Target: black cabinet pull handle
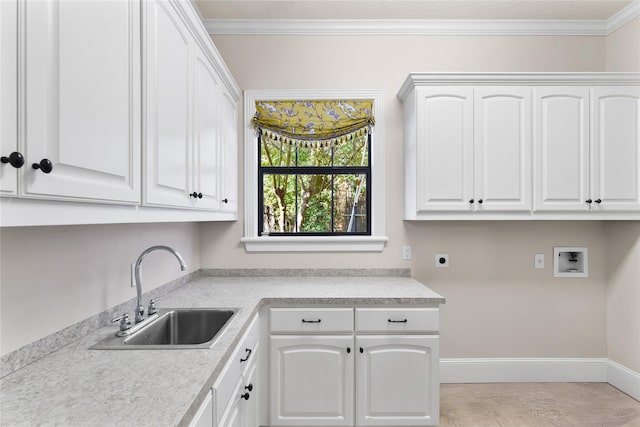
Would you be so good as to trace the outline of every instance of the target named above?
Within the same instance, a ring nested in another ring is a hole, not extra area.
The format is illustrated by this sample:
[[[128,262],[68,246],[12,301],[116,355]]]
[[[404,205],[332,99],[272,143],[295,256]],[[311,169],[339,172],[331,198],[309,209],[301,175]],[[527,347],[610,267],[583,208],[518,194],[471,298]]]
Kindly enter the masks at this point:
[[[402,320],[396,320],[388,319],[388,323],[406,323],[409,321],[405,318]]]
[[[321,323],[321,319],[319,318],[315,320],[310,320],[302,319],[302,323]]]
[[[360,347],[359,350],[360,353],[364,353],[364,351],[363,347]]]
[[[351,351],[350,347],[347,347],[346,351],[348,352],[346,353],[350,353]]]
[[[240,359],[240,362],[246,362],[249,358],[251,354],[252,350],[247,348],[246,350],[245,348],[246,353],[246,357]]]
[[[249,391],[250,393],[253,389],[253,385],[251,382],[249,385],[244,387],[244,389]]]
[[[250,396],[251,395],[247,392],[248,393],[245,393],[240,396],[242,399],[249,400]]]
[[[226,198],[221,200],[223,201],[222,202],[226,204],[228,203],[228,199]]]
[[[3,164],[9,163],[11,166],[17,169],[22,167],[24,164],[24,158],[22,154],[18,152],[12,152],[8,157],[4,156],[1,157],[0,160]]]
[[[43,173],[47,174],[51,172],[53,170],[53,166],[51,161],[50,160],[45,158],[46,159],[42,159],[39,163],[33,163],[32,166],[33,169],[40,169]]]
[[[472,204],[476,201],[474,199],[470,199],[469,202],[471,204]]]
[[[601,199],[597,199],[596,198],[595,203],[599,204],[603,201]]]
[[[592,199],[588,199],[585,201],[587,204],[591,204],[592,203]]]

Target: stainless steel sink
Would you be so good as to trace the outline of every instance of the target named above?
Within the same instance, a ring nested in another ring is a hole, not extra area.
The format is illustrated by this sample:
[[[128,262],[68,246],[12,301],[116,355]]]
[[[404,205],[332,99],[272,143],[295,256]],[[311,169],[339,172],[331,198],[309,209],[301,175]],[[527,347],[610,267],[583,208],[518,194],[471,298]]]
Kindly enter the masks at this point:
[[[125,337],[111,336],[94,345],[91,349],[173,349],[210,348],[228,325],[230,320],[236,313],[238,309],[158,309],[157,318],[153,319],[136,331]]]

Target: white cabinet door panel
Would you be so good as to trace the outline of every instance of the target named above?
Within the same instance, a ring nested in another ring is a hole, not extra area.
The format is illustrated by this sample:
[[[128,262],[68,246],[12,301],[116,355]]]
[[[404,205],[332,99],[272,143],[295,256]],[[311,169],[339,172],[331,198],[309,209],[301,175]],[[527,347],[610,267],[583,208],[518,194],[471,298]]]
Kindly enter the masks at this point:
[[[17,84],[17,2],[12,0],[0,1],[0,156],[8,157],[12,153],[18,151],[17,120],[18,99]],[[11,196],[17,195],[17,182],[18,170],[8,163],[0,163],[0,195]]]
[[[475,181],[474,200],[478,210],[508,210],[512,211],[529,210],[531,206],[531,96],[529,88],[513,88],[488,87],[474,90],[474,137]]]
[[[592,148],[591,169],[593,210],[640,210],[640,87],[597,87],[591,89],[591,130]]]
[[[271,426],[316,426],[320,425],[353,426],[354,373],[353,344],[353,336],[271,336],[270,378]]]
[[[590,198],[589,179],[589,90],[585,87],[535,87],[534,108],[534,206],[534,210],[581,211],[589,210],[589,204],[584,202]]]
[[[30,1],[24,3],[25,47],[25,150],[26,167],[22,168],[23,186],[20,196],[39,198],[69,198],[77,200],[93,200],[127,202],[140,202],[140,2],[123,0],[89,2],[71,1]],[[39,162],[43,159],[51,160],[53,170],[49,175],[33,169],[30,164]],[[100,19],[86,19],[98,15]]]
[[[356,386],[357,399],[356,424],[360,426],[383,426],[436,425],[439,419],[438,336],[408,336],[356,336],[357,359]]]
[[[190,86],[192,81],[190,65],[191,39],[186,28],[171,5],[165,1],[145,2],[146,12],[146,135],[146,192],[145,203],[150,204],[183,207],[191,207],[190,187],[192,174],[190,167],[191,150],[190,137]]]
[[[417,179],[417,211],[469,211],[471,207],[468,201],[472,198],[473,186],[473,88],[457,88],[438,87],[436,88],[418,88],[417,93],[417,118],[418,134],[416,171]]]
[[[198,199],[194,199],[194,206],[201,208],[216,209],[220,207],[221,152],[220,141],[220,122],[219,109],[221,94],[220,86],[213,67],[201,51],[196,50],[194,66],[194,128],[193,143],[194,147],[193,158],[193,186],[191,191],[198,193]]]
[[[220,195],[222,199],[221,210],[228,212],[237,212],[237,206],[238,144],[238,118],[237,103],[226,89],[222,92],[221,119],[220,123],[221,127],[221,168],[222,170]]]

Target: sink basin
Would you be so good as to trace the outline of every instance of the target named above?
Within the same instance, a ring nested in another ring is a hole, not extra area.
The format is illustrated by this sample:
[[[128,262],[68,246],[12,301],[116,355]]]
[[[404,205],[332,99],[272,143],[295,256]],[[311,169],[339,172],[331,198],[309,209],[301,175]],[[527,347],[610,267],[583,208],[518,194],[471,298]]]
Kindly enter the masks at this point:
[[[217,337],[221,335],[231,319],[237,311],[236,309],[159,309],[156,318],[146,324],[142,323],[133,327],[139,329],[124,337],[110,336],[97,344],[91,349],[171,349],[208,348],[212,347]]]

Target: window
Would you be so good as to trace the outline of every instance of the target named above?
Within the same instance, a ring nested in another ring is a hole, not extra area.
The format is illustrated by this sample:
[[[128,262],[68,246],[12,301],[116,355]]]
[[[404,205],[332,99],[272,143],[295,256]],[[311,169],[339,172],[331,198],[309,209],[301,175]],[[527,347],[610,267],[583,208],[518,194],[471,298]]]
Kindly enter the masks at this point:
[[[370,181],[371,171],[369,164],[371,142],[369,128],[373,123],[371,101],[324,101],[267,101],[258,103],[256,119],[261,113],[287,124],[287,130],[298,128],[304,129],[294,138],[260,129],[257,142],[260,147],[258,165],[258,229],[260,235],[347,235],[351,234],[370,235]],[[359,123],[342,132],[338,127],[340,116]],[[365,126],[353,131],[354,126]],[[366,120],[356,120],[367,116]]]
[[[242,240],[248,251],[382,251],[387,239],[384,235],[383,147],[381,111],[382,91],[301,92],[246,91],[245,96],[245,123],[252,124],[245,129],[245,235]],[[369,114],[346,129],[335,126],[335,122],[309,117],[321,111],[336,119],[339,114],[332,116],[337,108],[350,108],[354,105],[358,108],[369,105]],[[268,117],[286,125],[287,129],[274,129],[271,124],[257,123],[254,118]],[[304,105],[316,111],[300,112]],[[345,105],[341,100],[348,100],[351,104]],[[303,128],[309,133],[299,132]]]

